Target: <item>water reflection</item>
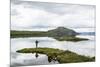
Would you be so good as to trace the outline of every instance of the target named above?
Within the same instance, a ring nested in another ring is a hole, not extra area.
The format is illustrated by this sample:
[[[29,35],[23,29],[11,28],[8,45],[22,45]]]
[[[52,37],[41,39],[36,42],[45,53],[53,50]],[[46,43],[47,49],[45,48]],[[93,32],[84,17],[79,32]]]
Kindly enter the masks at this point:
[[[36,53],[35,56],[37,59],[39,57],[38,53]]]
[[[11,61],[11,65],[12,67],[15,66],[13,67],[18,66],[22,66],[33,65],[37,65],[50,64],[56,64],[60,62],[56,61],[55,61],[51,59],[51,61],[48,56],[44,54],[34,53],[35,54],[28,53],[30,54],[20,54],[17,56],[15,57],[17,58],[13,58],[12,56]],[[50,60],[50,61],[49,62],[49,60]]]
[[[42,54],[37,53],[31,54],[24,54],[16,53],[16,51],[24,48],[36,48],[41,47],[45,48],[43,47],[53,48],[57,48],[63,50],[69,50],[73,52],[75,52],[82,55],[90,56],[94,56],[95,54],[95,41],[94,36],[82,36],[82,37],[91,39],[87,41],[74,42],[66,41],[58,41],[52,38],[46,37],[39,37],[23,38],[12,38],[11,41],[11,65],[14,66],[21,66],[25,65],[23,66],[30,65],[35,65],[50,64],[55,64],[59,63],[56,59],[56,55],[53,57]],[[39,42],[36,47],[36,40],[40,41]]]
[[[74,42],[66,41],[58,41],[54,39],[47,37],[38,37],[24,38],[17,38],[11,39],[11,52],[16,52],[18,50],[25,48],[35,48],[36,46],[35,41],[38,40],[39,41],[38,46],[38,47],[42,47],[45,48],[43,47],[51,48],[55,48],[63,50],[69,50],[73,52],[75,52],[82,55],[90,56],[94,56],[95,54],[95,43],[94,36],[85,36],[84,39],[85,37],[91,39],[87,41]]]
[[[57,57],[56,55],[53,56],[48,56],[48,61],[49,63],[53,62],[54,63],[58,63],[56,56]],[[35,55],[36,59],[38,59],[39,55],[40,54],[36,52]]]
[[[58,62],[56,57],[58,56],[53,57],[55,56],[48,56],[48,62],[51,63],[49,62],[54,62],[54,63]]]

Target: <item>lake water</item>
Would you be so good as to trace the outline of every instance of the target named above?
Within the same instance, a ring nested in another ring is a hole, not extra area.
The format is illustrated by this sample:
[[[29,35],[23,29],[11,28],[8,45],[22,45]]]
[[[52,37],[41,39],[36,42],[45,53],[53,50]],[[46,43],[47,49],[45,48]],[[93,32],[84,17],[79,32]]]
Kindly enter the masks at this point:
[[[69,50],[78,54],[92,57],[95,56],[95,36],[93,35],[78,35],[77,37],[87,38],[90,40],[84,41],[75,42],[67,41],[58,41],[55,39],[48,37],[35,37],[19,38],[11,38],[11,65],[14,66],[20,66],[35,65],[50,64],[56,64],[60,63],[57,61],[53,61],[49,62],[48,60],[48,56],[43,54],[38,54],[38,56],[37,58],[35,53],[33,54],[29,53],[31,54],[16,53],[16,51],[24,48],[33,48],[37,47],[35,45],[35,41],[38,40],[39,42],[38,47],[42,47],[55,48],[63,50]]]

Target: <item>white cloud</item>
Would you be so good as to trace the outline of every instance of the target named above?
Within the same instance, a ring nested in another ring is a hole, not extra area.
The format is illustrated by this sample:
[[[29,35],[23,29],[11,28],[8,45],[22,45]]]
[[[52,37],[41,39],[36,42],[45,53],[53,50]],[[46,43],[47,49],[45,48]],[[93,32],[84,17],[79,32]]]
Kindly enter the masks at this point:
[[[34,4],[34,1],[33,4],[32,4],[25,2],[17,3],[17,4],[12,2],[11,7],[11,14],[12,12],[11,19],[11,29],[34,29],[35,27],[39,28],[40,27],[56,27],[60,26],[69,27],[96,27],[94,26],[95,22],[95,8],[94,6],[78,5],[71,5],[67,4],[69,5],[65,4],[64,5],[62,4],[55,4],[57,6],[53,6],[55,5],[51,3],[46,4],[44,3],[41,4],[41,2],[36,3],[39,5]],[[30,6],[32,7],[29,7]]]
[[[48,26],[52,24],[51,22],[50,24],[50,20],[54,19],[54,18],[58,17],[58,15],[47,12],[43,10],[35,9],[25,8],[22,6],[18,6],[20,5],[16,6],[15,7],[18,13],[21,13],[17,15],[12,15],[11,18],[11,24],[12,28],[15,27],[26,27],[26,28],[34,26],[43,26],[41,25],[46,26],[47,25]]]

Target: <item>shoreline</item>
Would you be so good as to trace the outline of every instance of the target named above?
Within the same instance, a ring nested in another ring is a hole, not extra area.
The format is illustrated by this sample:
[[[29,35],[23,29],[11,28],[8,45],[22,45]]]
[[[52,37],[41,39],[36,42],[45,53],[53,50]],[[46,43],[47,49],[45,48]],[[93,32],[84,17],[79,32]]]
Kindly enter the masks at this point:
[[[15,52],[22,53],[33,53],[46,54],[49,58],[50,56],[49,61],[51,57],[51,59],[55,58],[61,63],[71,63],[75,62],[73,63],[78,62],[94,62],[95,61],[95,57],[96,56],[92,57],[81,55],[78,54],[68,50],[64,51],[59,49],[49,48],[24,48],[20,50],[18,50]]]

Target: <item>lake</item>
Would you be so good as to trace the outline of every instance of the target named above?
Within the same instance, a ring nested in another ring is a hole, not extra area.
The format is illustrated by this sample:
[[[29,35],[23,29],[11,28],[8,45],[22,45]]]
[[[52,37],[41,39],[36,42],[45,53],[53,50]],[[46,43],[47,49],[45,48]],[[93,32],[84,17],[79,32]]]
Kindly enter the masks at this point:
[[[35,42],[37,39],[39,42],[38,47],[42,47],[55,48],[63,50],[69,50],[78,54],[92,57],[95,56],[95,36],[93,35],[78,35],[77,37],[87,38],[90,40],[84,41],[73,42],[69,41],[57,41],[57,40],[50,37],[33,37],[17,38],[11,38],[11,66],[22,66],[37,65],[52,64],[56,64],[60,63],[57,61],[53,61],[49,62],[48,60],[48,56],[43,54],[38,54],[38,57],[36,57],[36,53],[32,54],[31,53],[27,54],[21,53],[16,53],[16,51],[24,48],[34,48],[36,47]]]

